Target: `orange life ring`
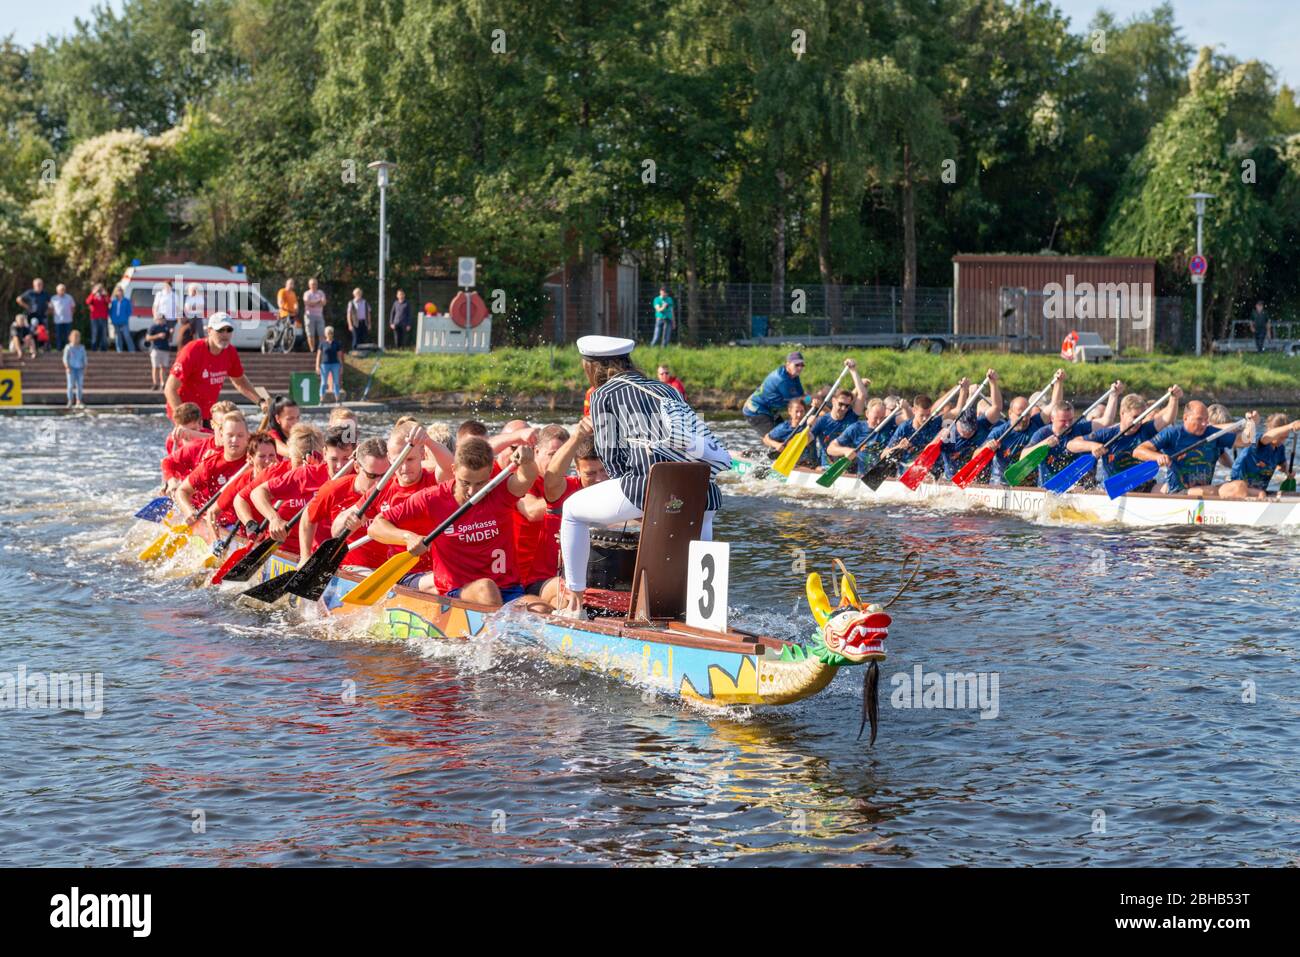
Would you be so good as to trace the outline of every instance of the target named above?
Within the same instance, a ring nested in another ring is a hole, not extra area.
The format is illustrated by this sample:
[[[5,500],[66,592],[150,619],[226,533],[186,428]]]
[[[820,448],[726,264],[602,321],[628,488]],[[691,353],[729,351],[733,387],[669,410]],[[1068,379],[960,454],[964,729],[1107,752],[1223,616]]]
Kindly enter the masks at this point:
[[[1064,339],[1061,349],[1061,357],[1066,360],[1073,361],[1078,340],[1078,336],[1077,331],[1072,330]]]

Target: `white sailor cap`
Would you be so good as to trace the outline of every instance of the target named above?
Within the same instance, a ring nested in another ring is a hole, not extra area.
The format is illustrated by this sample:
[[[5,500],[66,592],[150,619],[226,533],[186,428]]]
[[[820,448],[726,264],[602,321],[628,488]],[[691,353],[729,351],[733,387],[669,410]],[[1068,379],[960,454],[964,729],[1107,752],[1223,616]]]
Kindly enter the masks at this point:
[[[631,339],[599,335],[587,335],[579,338],[576,343],[579,353],[586,358],[605,358],[623,356],[630,354],[635,346],[635,341]]]

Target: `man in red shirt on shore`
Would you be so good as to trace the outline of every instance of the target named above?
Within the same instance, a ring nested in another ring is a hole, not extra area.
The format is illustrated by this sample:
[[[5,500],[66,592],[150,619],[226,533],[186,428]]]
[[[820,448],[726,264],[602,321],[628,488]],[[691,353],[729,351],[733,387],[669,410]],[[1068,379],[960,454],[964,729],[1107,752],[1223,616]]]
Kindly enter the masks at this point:
[[[669,365],[664,364],[658,365],[657,376],[659,381],[675,389],[681,397],[682,401],[686,401],[686,395],[682,381],[678,378],[672,375]]]
[[[454,478],[416,493],[372,521],[368,533],[377,541],[404,548],[422,556],[415,570],[398,583],[424,591],[497,607],[523,595],[514,554],[513,523],[517,500],[529,490],[538,476],[531,445],[520,445],[511,456],[517,467],[513,474],[467,512],[425,549],[421,538],[440,524],[488,483],[494,474],[494,453],[487,441],[476,437],[458,442],[455,454]]]
[[[199,405],[204,422],[210,420],[210,410],[218,399],[227,377],[238,391],[265,411],[265,404],[245,375],[237,350],[230,344],[234,326],[229,316],[223,312],[218,312],[208,319],[208,331],[205,338],[188,343],[178,353],[165,386],[165,392],[168,416],[173,417],[174,411],[184,402],[191,401]]]

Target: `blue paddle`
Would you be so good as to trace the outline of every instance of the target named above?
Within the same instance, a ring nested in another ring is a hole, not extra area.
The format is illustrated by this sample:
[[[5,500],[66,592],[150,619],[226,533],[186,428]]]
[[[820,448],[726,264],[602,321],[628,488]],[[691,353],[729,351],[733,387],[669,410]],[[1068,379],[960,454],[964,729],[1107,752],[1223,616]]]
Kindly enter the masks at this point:
[[[135,514],[135,518],[157,523],[162,521],[171,509],[173,504],[171,499],[166,496],[159,496],[148,503]]]
[[[1172,394],[1171,388],[1158,400],[1141,413],[1132,423],[1103,445],[1099,453],[1085,453],[1054,475],[1045,483],[1044,488],[1053,494],[1063,494],[1068,491],[1095,468],[1101,456],[1110,446],[1143,422],[1151,414],[1165,403]]]
[[[1145,461],[1107,479],[1104,484],[1109,498],[1113,500],[1122,496],[1137,487],[1155,478],[1160,470],[1156,461]],[[1184,456],[1189,452],[1224,435],[1240,431],[1245,426],[1245,419],[1205,436],[1171,457],[1171,462]]]

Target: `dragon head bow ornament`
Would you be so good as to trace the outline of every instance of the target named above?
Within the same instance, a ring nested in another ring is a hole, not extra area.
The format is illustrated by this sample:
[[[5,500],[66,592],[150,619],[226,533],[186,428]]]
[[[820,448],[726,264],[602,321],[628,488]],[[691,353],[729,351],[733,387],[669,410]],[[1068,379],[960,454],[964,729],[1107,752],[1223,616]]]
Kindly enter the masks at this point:
[[[878,699],[879,663],[886,659],[885,642],[892,619],[885,611],[910,584],[919,570],[919,554],[910,551],[904,558],[904,564],[914,559],[916,564],[893,598],[884,604],[865,603],[860,599],[856,580],[839,559],[834,560],[841,573],[838,606],[832,609],[818,572],[809,574],[806,584],[806,594],[811,611],[819,627],[814,634],[810,653],[829,666],[851,665],[870,662],[863,679],[863,712],[859,736],[869,719],[871,726],[870,744],[874,744],[878,723]]]

